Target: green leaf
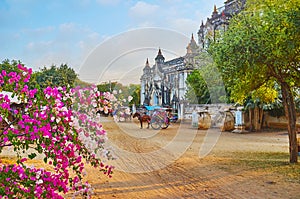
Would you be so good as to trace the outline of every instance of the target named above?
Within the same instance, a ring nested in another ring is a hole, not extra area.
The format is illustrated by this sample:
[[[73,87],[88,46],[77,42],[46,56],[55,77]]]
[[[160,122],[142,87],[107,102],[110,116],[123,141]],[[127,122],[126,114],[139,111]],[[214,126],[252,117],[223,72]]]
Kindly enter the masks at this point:
[[[28,155],[28,158],[33,159],[37,156],[35,153],[32,153]]]

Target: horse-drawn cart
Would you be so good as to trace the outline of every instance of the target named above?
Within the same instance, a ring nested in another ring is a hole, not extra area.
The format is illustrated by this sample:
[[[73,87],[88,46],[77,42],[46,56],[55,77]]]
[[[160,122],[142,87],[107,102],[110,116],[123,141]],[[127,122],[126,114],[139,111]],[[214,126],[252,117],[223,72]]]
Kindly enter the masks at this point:
[[[175,122],[177,121],[177,117],[172,115],[172,109],[170,108],[163,108],[159,106],[145,106],[141,108],[138,108],[136,113],[133,114],[133,118],[137,117],[140,122],[141,126],[142,129],[143,127],[143,122],[147,122],[148,123],[148,127],[149,129],[150,124],[152,128],[156,130],[163,129],[167,129],[170,124],[170,122]]]
[[[146,106],[146,108],[149,112],[151,117],[151,119],[150,123],[152,128],[156,130],[163,129],[167,129],[170,124],[171,120],[173,117],[171,113],[172,113],[172,109],[170,108],[164,108],[157,106]]]
[[[169,128],[168,127],[170,123],[170,119],[167,111],[166,111],[162,109],[158,109],[160,110],[155,110],[152,115],[150,123],[152,128],[156,130],[163,129]]]

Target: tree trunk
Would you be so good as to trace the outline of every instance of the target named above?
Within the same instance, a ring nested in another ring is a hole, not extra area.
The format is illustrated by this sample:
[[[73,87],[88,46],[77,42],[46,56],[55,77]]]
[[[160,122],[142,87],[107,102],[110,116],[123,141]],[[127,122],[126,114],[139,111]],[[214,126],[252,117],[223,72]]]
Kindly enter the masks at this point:
[[[262,119],[263,109],[257,106],[255,106],[254,111],[254,125],[255,131],[260,131],[262,126]]]
[[[253,107],[255,108],[250,108],[249,111],[249,117],[250,125],[249,130],[252,131],[260,131],[262,127],[262,121],[263,109],[257,106]]]
[[[297,143],[296,124],[296,113],[294,99],[290,86],[285,82],[281,82],[281,88],[282,92],[283,104],[285,112],[286,117],[288,121],[288,128],[289,142],[290,162],[291,163],[297,163],[298,161],[298,150]]]
[[[249,108],[249,119],[250,125],[249,129],[251,132],[255,130],[254,125],[254,116],[253,118],[254,112],[252,108]]]

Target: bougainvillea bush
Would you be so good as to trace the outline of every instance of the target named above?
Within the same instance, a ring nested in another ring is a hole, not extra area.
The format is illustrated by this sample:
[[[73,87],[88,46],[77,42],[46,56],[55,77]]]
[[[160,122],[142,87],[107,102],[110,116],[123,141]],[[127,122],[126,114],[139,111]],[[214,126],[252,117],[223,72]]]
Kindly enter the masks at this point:
[[[63,195],[70,192],[77,194],[81,194],[85,197],[89,197],[92,190],[90,185],[83,180],[85,164],[90,164],[98,169],[104,174],[111,177],[112,171],[112,167],[103,163],[104,158],[111,158],[111,155],[105,146],[106,137],[106,133],[99,121],[99,117],[96,116],[97,110],[110,109],[109,98],[112,96],[107,93],[103,94],[96,91],[95,87],[85,88],[54,88],[48,87],[43,90],[36,89],[30,90],[28,84],[32,70],[19,64],[17,71],[12,72],[0,71],[0,91],[13,90],[13,97],[17,97],[20,102],[24,106],[16,109],[12,108],[10,98],[4,94],[0,94],[0,123],[5,124],[0,131],[0,153],[4,150],[9,147],[15,151],[17,159],[16,164],[12,164],[0,163],[0,198],[63,198]],[[47,170],[43,168],[36,168],[28,163],[29,159],[39,158],[53,169]]]

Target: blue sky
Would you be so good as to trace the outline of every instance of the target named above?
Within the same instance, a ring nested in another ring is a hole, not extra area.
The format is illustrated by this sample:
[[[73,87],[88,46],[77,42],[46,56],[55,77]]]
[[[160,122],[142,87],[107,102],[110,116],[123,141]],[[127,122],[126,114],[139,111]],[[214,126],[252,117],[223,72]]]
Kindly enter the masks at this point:
[[[21,60],[27,66],[35,70],[44,66],[59,65],[62,63],[66,63],[71,67],[78,71],[91,52],[105,41],[112,40],[115,36],[134,29],[153,27],[172,30],[182,34],[189,38],[193,32],[195,37],[202,19],[205,23],[205,19],[212,14],[214,4],[218,7],[223,6],[224,0],[215,0],[211,1],[203,0],[150,0],[146,1],[124,0],[17,0],[0,0],[0,22],[1,26],[0,37],[0,60],[11,59]],[[185,46],[179,48],[178,54],[182,53],[181,49],[185,50]],[[167,46],[156,46],[165,49]],[[144,57],[141,61],[144,63]]]

